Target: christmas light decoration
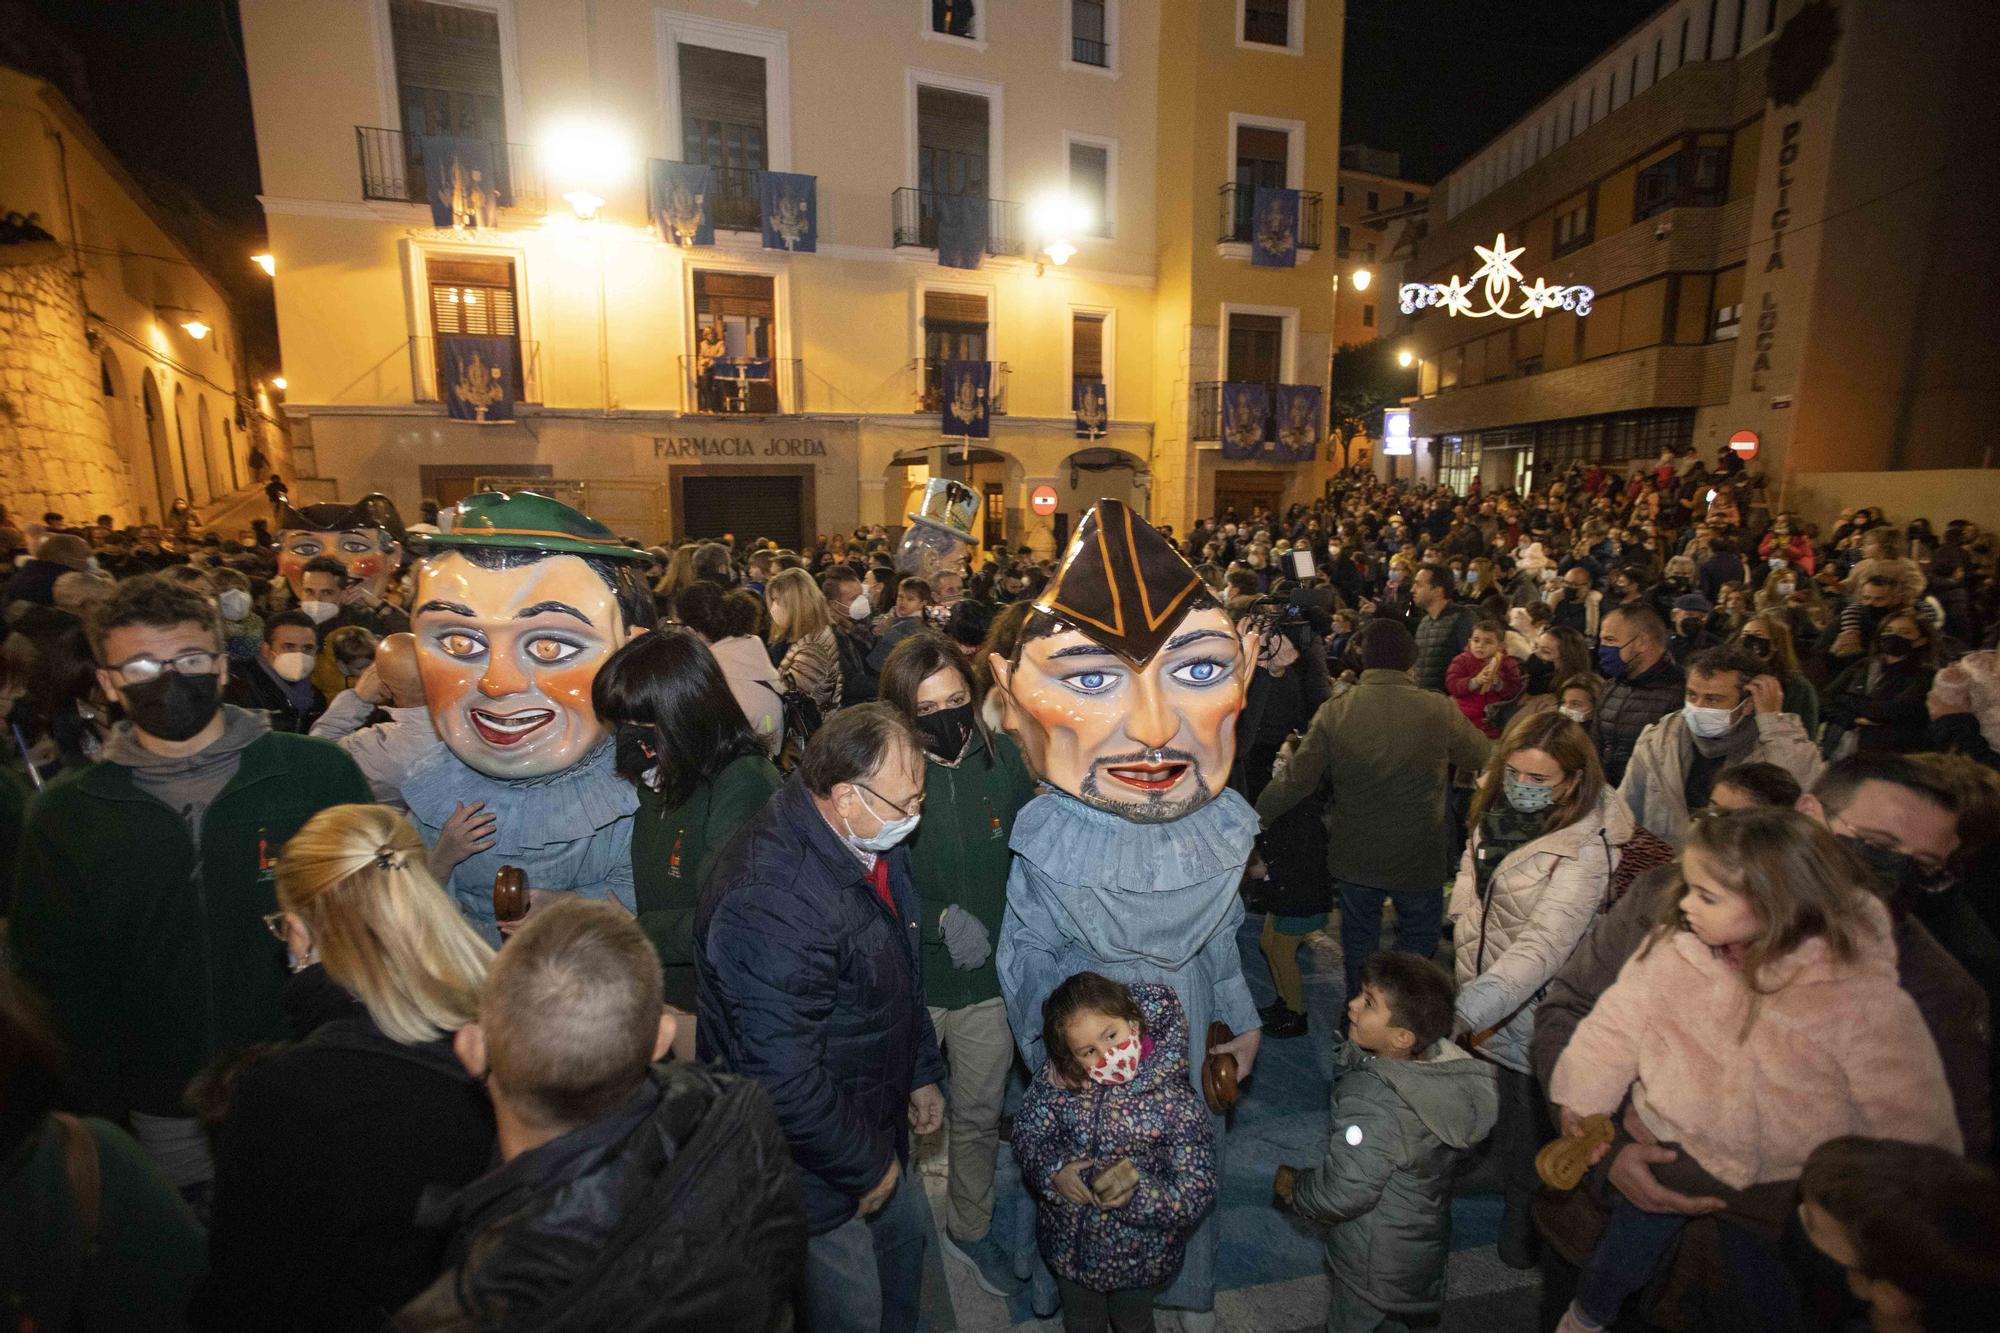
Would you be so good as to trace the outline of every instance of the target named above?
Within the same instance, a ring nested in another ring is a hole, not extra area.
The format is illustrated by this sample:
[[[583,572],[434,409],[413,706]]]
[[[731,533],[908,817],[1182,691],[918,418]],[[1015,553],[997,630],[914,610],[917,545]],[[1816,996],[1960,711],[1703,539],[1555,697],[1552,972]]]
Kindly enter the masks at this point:
[[[1469,283],[1454,273],[1445,283],[1404,283],[1399,291],[1401,312],[1408,315],[1430,306],[1442,306],[1449,315],[1479,318],[1496,316],[1507,319],[1538,318],[1549,311],[1559,309],[1585,316],[1590,313],[1595,290],[1584,285],[1552,286],[1539,276],[1531,283],[1522,282],[1523,275],[1513,261],[1524,252],[1525,247],[1509,247],[1503,233],[1499,233],[1491,247],[1473,246],[1482,262]],[[1483,309],[1475,309],[1471,303],[1476,290],[1486,301]],[[1518,294],[1519,304],[1509,304]]]

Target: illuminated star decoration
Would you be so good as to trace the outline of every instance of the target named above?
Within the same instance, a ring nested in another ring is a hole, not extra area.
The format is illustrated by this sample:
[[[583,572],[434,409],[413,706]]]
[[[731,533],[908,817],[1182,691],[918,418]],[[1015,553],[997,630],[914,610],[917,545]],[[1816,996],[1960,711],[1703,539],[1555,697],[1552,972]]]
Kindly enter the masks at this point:
[[[1525,251],[1526,246],[1509,247],[1502,232],[1491,247],[1473,246],[1482,263],[1469,282],[1454,273],[1443,283],[1410,283],[1399,288],[1400,310],[1407,315],[1431,306],[1442,306],[1448,315],[1476,318],[1496,316],[1507,319],[1538,318],[1549,311],[1561,309],[1588,316],[1595,294],[1591,287],[1580,285],[1550,285],[1541,277],[1518,287],[1519,304],[1509,304],[1523,275],[1513,261]],[[1473,309],[1470,298],[1476,284],[1483,284],[1484,309]]]

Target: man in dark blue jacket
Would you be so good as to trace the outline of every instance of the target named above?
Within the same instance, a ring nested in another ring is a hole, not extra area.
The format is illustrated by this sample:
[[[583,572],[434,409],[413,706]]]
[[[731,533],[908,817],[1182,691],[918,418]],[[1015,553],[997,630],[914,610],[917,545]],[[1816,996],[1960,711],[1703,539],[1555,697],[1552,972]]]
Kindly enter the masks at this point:
[[[931,1226],[921,1183],[903,1172],[911,1131],[929,1133],[941,1123],[943,1067],[923,991],[918,900],[902,843],[921,816],[925,770],[920,740],[910,724],[887,704],[864,704],[840,710],[813,736],[797,772],[763,810],[728,843],[707,872],[695,925],[700,1054],[718,1067],[759,1081],[769,1094],[799,1170],[809,1232],[804,1326],[816,1330],[912,1330],[918,1325],[924,1248]]]

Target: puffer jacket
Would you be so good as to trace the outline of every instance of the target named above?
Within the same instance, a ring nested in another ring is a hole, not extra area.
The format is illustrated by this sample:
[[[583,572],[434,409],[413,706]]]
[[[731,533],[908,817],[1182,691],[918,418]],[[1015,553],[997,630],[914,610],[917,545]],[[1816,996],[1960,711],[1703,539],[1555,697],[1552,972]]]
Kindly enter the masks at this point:
[[[1445,1039],[1418,1060],[1384,1060],[1346,1042],[1337,1054],[1329,1144],[1319,1167],[1298,1174],[1293,1207],[1304,1216],[1336,1224],[1328,1237],[1327,1257],[1334,1279],[1374,1308],[1394,1314],[1421,1314],[1441,1309],[1451,1229],[1450,1202],[1454,1157],[1486,1139],[1498,1115],[1497,1070]]]
[[[922,975],[918,900],[904,846],[885,853],[894,912],[876,895],[859,860],[821,814],[795,774],[714,858],[703,886],[694,929],[699,1048],[702,1058],[761,1083],[769,1094],[798,1165],[809,1227],[818,1236],[854,1217],[857,1203],[908,1150],[908,1099],[913,1089],[941,1082],[944,1072],[927,1007]]]
[[[1581,1022],[1559,1060],[1549,1086],[1553,1102],[1582,1114],[1615,1114],[1630,1088],[1635,1112],[1657,1138],[1677,1145],[1706,1171],[1733,1189],[1796,1178],[1814,1147],[1841,1135],[1885,1137],[1962,1152],[1963,1144],[1940,1057],[1913,1001],[1897,982],[1897,954],[1886,909],[1870,896],[1861,906],[1868,920],[1856,959],[1842,963],[1817,935],[1764,968],[1757,982],[1764,992],[1747,1035],[1742,1034],[1749,994],[1742,973],[1685,929],[1637,954]]]
[[[1477,617],[1471,609],[1462,605],[1451,605],[1435,618],[1421,611],[1413,628],[1417,655],[1411,674],[1421,688],[1441,693],[1445,692],[1447,673],[1451,662],[1464,650]]]
[[[1690,815],[1685,796],[1686,774],[1693,745],[1683,714],[1675,711],[1643,732],[1617,789],[1642,827],[1677,849],[1682,845]],[[1791,773],[1803,788],[1810,788],[1822,769],[1818,753],[1799,716],[1782,711],[1754,714],[1755,741],[1740,762],[1770,763]]]
[[[1535,1007],[1541,993],[1568,960],[1606,900],[1611,876],[1635,827],[1631,812],[1615,792],[1605,787],[1595,807],[1569,826],[1543,835],[1514,850],[1495,867],[1482,894],[1473,869],[1483,833],[1476,827],[1469,838],[1450,900],[1459,990],[1455,1005],[1460,1028],[1476,1033],[1496,1029],[1479,1047],[1480,1054],[1514,1071],[1527,1073]]]
[[[1133,1081],[1112,1087],[1093,1083],[1081,1090],[1061,1089],[1051,1082],[1051,1064],[1045,1063],[1026,1092],[1010,1140],[1025,1182],[1037,1198],[1037,1236],[1042,1255],[1056,1273],[1093,1290],[1110,1291],[1167,1283],[1180,1268],[1186,1241],[1216,1202],[1218,1184],[1211,1118],[1190,1081],[1186,1019],[1173,988],[1158,983],[1136,983],[1128,989],[1143,1014],[1148,1050]],[[1114,1211],[1071,1204],[1054,1190],[1053,1177],[1065,1164],[1081,1158],[1093,1159],[1101,1169],[1129,1157],[1141,1177],[1128,1202]]]
[[[401,1333],[573,1333],[724,1328],[754,1331],[790,1327],[790,1301],[803,1267],[807,1243],[795,1173],[768,1099],[755,1083],[689,1065],[661,1064],[627,1103],[603,1118],[515,1158],[418,1219],[449,1222],[453,1235],[446,1271],[398,1314],[392,1326]]]
[[[1682,669],[1667,656],[1644,673],[1611,681],[1591,721],[1590,731],[1599,748],[1607,782],[1615,786],[1622,780],[1628,762],[1642,732],[1657,720],[1680,709],[1685,701],[1686,680]]]

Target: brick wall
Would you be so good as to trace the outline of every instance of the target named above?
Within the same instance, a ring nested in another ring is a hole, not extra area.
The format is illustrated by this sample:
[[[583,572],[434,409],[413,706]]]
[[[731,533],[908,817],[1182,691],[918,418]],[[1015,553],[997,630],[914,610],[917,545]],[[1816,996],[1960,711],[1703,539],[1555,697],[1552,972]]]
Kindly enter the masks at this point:
[[[58,250],[54,258],[0,255],[0,460],[0,500],[17,521],[36,519],[51,509],[74,521],[102,512],[129,515],[135,511],[135,493],[126,463],[118,451],[100,392],[100,363],[85,342],[78,287]]]

